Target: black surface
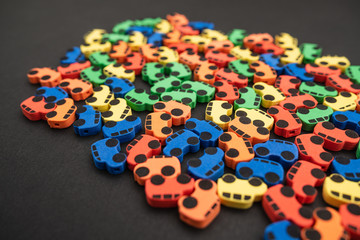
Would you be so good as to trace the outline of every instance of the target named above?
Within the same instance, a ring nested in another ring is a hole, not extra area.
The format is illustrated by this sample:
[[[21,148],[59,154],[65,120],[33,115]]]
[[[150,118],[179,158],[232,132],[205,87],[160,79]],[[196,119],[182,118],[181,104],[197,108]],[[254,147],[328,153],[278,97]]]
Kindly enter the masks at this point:
[[[82,138],[75,135],[72,128],[61,130],[50,129],[45,121],[31,122],[22,115],[19,106],[22,100],[34,94],[37,85],[31,85],[26,78],[27,71],[32,67],[55,66],[68,48],[80,44],[84,33],[94,28],[103,28],[110,30],[115,23],[128,19],[162,16],[175,11],[188,15],[190,20],[201,20],[214,22],[217,29],[227,32],[233,28],[242,28],[252,32],[268,32],[273,35],[280,32],[287,32],[297,37],[300,43],[305,41],[319,43],[324,49],[324,54],[335,54],[348,56],[353,64],[360,65],[359,46],[360,33],[358,25],[360,21],[359,1],[283,1],[275,3],[271,1],[140,1],[135,0],[121,1],[98,1],[6,1],[0,1],[1,51],[1,113],[0,192],[0,239],[138,239],[142,238],[157,239],[187,239],[191,238],[204,239],[261,239],[265,226],[270,223],[258,202],[249,210],[239,210],[223,207],[219,216],[206,230],[193,229],[179,220],[177,209],[153,209],[146,204],[143,189],[134,182],[129,171],[119,176],[110,176],[106,171],[100,171],[95,168],[91,158],[90,145],[102,136]],[[204,119],[204,103],[192,111],[194,117]],[[318,195],[316,202],[311,207],[324,205]],[[148,88],[141,80],[137,79],[136,86]],[[354,157],[354,151],[340,154]],[[145,117],[146,113],[141,113],[141,118]],[[200,156],[201,152],[191,157]]]

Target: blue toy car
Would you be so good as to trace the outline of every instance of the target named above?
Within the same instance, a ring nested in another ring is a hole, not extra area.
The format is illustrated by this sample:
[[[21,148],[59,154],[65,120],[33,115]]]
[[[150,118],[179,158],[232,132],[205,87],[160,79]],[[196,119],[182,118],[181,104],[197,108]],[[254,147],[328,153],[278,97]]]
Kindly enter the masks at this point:
[[[296,225],[286,220],[282,220],[284,221],[280,221],[272,223],[266,227],[264,235],[264,240],[299,240],[301,239],[300,235],[300,231],[301,229]]]
[[[114,121],[110,121],[106,122],[102,129],[104,137],[105,138],[114,138],[118,139],[121,143],[123,142],[127,142],[133,139],[138,132],[142,130],[142,126],[140,117],[136,117],[131,115],[126,117],[123,121],[116,122]]]
[[[223,132],[223,130],[217,125],[211,121],[203,120],[199,120],[195,118],[191,118],[186,121],[185,128],[195,133],[199,136],[201,146],[204,148],[217,146],[217,143],[218,139]]]
[[[200,32],[204,30],[205,29],[214,29],[214,23],[209,22],[197,21],[191,21],[193,22],[189,22],[189,26],[190,26],[195,30],[199,30]]]
[[[360,133],[360,113],[356,111],[346,111],[344,112],[340,111],[336,111],[332,114],[331,118],[331,122],[338,128],[343,129],[350,129],[356,131],[359,135]]]
[[[151,45],[156,46],[158,47],[163,45],[163,34],[161,33],[156,32],[154,33],[150,36],[149,35],[148,39],[147,43],[149,44],[153,44]]]
[[[287,64],[284,69],[284,74],[294,76],[305,82],[308,81],[314,81],[314,76],[306,71],[305,69],[305,65],[296,63],[289,63],[291,64]]]
[[[277,73],[277,75],[282,75],[285,67],[280,61],[280,60],[279,56],[275,55],[271,53],[267,53],[265,54],[261,54],[259,60],[274,68],[274,69]]]
[[[268,159],[273,160],[280,163],[284,168],[285,169],[289,169],[298,159],[298,149],[296,145],[294,143],[286,141],[276,139],[271,139],[264,143],[260,143],[256,144],[253,148],[256,156],[259,157]]]
[[[331,168],[331,172],[334,173],[338,173],[343,176],[347,179],[355,182],[360,181],[360,159],[350,159],[346,157],[342,156],[337,156],[332,162]]]
[[[36,90],[36,96],[42,96],[44,97],[46,102],[49,103],[56,103],[56,102],[65,98],[68,98],[68,94],[66,91],[59,87],[41,87]]]
[[[110,174],[120,174],[125,171],[126,165],[126,154],[120,152],[120,143],[117,139],[111,138],[106,138],[96,142],[91,145],[91,149],[94,162],[95,166],[99,169],[102,170],[106,169]]]
[[[284,170],[281,164],[271,160],[259,158],[255,158],[248,162],[239,162],[236,167],[235,173],[238,178],[243,179],[248,179],[252,177],[257,177],[263,180],[269,187],[282,183],[284,179]]]
[[[192,153],[199,151],[200,147],[200,141],[198,135],[197,135],[191,131],[183,129],[178,131],[171,135],[166,139],[166,145],[163,150],[163,154],[167,156],[174,156],[176,157],[182,162],[184,155],[188,153],[189,152],[194,152]]]
[[[109,86],[115,97],[116,98],[124,98],[125,94],[134,89],[135,87],[133,83],[126,79],[120,79],[115,77],[111,77],[107,79],[104,84],[108,86]]]
[[[73,47],[66,52],[65,56],[60,59],[60,64],[69,64],[81,61],[85,61],[86,59],[84,55],[81,51],[79,47]]]
[[[93,109],[92,106],[87,105],[83,105],[83,106],[78,107],[76,113],[77,119],[73,124],[74,129],[75,133],[81,136],[87,136],[94,135],[98,134],[101,130],[102,123],[101,120],[101,114],[100,112]]]
[[[221,177],[224,173],[224,161],[223,163],[224,152],[220,148],[216,147],[209,147],[204,150],[203,155],[199,158],[190,159],[187,163],[188,169],[189,174],[196,179],[210,179],[214,181]]]

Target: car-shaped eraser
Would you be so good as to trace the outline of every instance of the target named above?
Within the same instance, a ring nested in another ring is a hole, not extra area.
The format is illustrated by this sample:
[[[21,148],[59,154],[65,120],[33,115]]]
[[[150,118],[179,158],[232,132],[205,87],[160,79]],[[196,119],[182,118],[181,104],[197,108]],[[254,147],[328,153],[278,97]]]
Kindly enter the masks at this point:
[[[253,148],[256,156],[259,157],[269,159],[280,163],[284,168],[285,169],[289,169],[298,159],[298,150],[295,144],[291,142],[277,139],[271,139],[263,143],[261,143],[255,144]]]
[[[106,138],[98,141],[92,144],[91,147],[92,154],[95,166],[101,170],[107,170],[111,174],[121,174],[125,170],[126,164],[126,154],[120,152],[121,148],[120,147],[120,143],[117,139],[111,138]]]
[[[187,161],[187,170],[190,175],[196,179],[209,179],[215,181],[219,178],[224,174],[224,161],[223,163],[224,154],[223,150],[217,147],[209,147],[204,149],[204,152],[202,156],[198,158],[192,158]]]
[[[104,137],[112,138],[116,138],[117,139],[121,142],[127,142],[133,139],[138,132],[143,129],[142,128],[141,121],[140,117],[136,117],[131,115],[127,116],[124,120],[119,122],[111,121],[106,122],[102,128],[102,130]]]
[[[243,179],[248,179],[252,177],[258,177],[263,181],[270,187],[282,183],[284,179],[284,170],[280,163],[268,159],[258,158],[254,158],[248,162],[239,162],[236,166],[235,173],[238,178]]]
[[[193,153],[199,151],[200,147],[200,143],[199,136],[194,133],[191,131],[183,129],[176,132],[169,136],[166,140],[166,145],[163,149],[163,154],[167,156],[174,156],[176,157],[182,162],[184,155],[188,153],[188,152],[192,152]]]

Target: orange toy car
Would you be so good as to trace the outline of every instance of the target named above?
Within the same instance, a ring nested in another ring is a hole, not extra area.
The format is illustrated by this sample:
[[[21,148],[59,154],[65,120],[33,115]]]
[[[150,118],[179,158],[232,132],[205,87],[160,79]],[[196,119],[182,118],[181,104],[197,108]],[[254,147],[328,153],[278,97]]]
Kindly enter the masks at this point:
[[[213,85],[216,89],[215,99],[218,100],[228,101],[231,104],[233,104],[235,100],[237,100],[239,97],[239,90],[237,87],[233,85],[229,82],[225,80],[218,80],[213,83]]]
[[[298,78],[293,76],[287,75],[282,75],[278,76],[275,82],[274,86],[280,90],[285,96],[288,96],[293,95],[298,93],[299,91],[298,89],[301,83],[301,80]]]
[[[214,50],[226,53],[230,53],[230,51],[234,46],[234,44],[229,40],[223,40],[221,41],[211,41],[209,45],[205,46],[205,53],[211,50]]]
[[[174,29],[174,30],[169,32],[163,36],[163,43],[166,47],[167,46],[171,44],[180,42],[181,34],[182,33],[178,30]]]
[[[344,204],[340,206],[339,211],[339,212],[341,216],[341,222],[344,227],[350,234],[352,239],[356,240],[360,240],[360,206],[356,204]]]
[[[54,103],[47,103],[45,102],[45,98],[42,96],[32,96],[24,100],[20,105],[20,106],[24,115],[31,121],[46,120],[45,115],[50,112],[54,110],[56,108],[56,104]]]
[[[73,100],[69,98],[65,98],[56,102],[57,107],[56,108],[56,109],[46,114],[46,118],[48,123],[51,128],[58,128],[60,129],[70,127],[76,119],[75,113],[77,108],[74,104]]]
[[[61,74],[62,78],[80,78],[80,72],[86,68],[91,67],[91,65],[90,61],[80,61],[78,62],[77,62],[69,64],[61,64],[61,65],[57,67],[58,72]]]
[[[191,70],[193,70],[199,65],[208,62],[206,58],[204,57],[202,57],[198,54],[192,51],[183,51],[179,56],[179,62],[184,64],[188,66]]]
[[[129,70],[133,70],[135,73],[135,75],[139,75],[140,74],[142,69],[145,65],[145,59],[141,54],[137,52],[135,52],[128,54],[126,57],[126,61],[123,65],[125,69]]]
[[[304,93],[299,93],[301,92],[288,96],[287,97],[287,98],[279,103],[279,105],[285,109],[292,111],[295,111],[300,108],[304,108],[311,109],[316,107],[318,103],[316,99],[312,96],[310,94]]]
[[[299,152],[299,158],[316,164],[322,168],[325,172],[327,170],[334,158],[332,154],[328,152],[323,149],[324,141],[321,137],[317,136],[314,134],[301,134],[295,138],[295,144],[297,145]]]
[[[179,159],[173,156],[171,157],[160,155],[159,155],[147,159],[144,163],[141,163],[135,166],[134,171],[134,178],[136,182],[140,185],[144,185],[146,180],[151,178],[153,176],[159,174],[163,176],[165,178],[170,178],[175,177],[181,173],[181,168]]]
[[[127,158],[127,165],[130,170],[133,170],[136,165],[144,162],[149,158],[155,155],[159,155],[161,152],[161,145],[159,141],[159,140],[152,136],[144,134],[141,135],[135,138],[126,146]]]
[[[275,120],[275,124],[274,133],[279,136],[283,136],[285,138],[293,137],[298,135],[301,133],[302,123],[298,116],[295,114],[297,113],[287,110],[280,106],[273,106],[268,109],[268,114],[272,116]]]
[[[301,230],[301,238],[304,240],[311,240],[315,239],[328,240],[332,239],[345,240],[350,240],[350,237],[348,233],[341,224],[341,217],[339,213],[334,209],[329,207],[323,208],[318,208],[314,210],[313,215],[315,222],[314,226],[310,228],[305,228]]]
[[[215,64],[207,62],[204,62],[197,66],[194,71],[194,80],[199,81],[201,81],[209,84],[213,84],[215,81],[215,74],[218,69],[218,68]]]
[[[165,141],[167,137],[171,135],[173,131],[171,127],[172,126],[172,122],[171,115],[167,113],[163,112],[154,112],[147,115],[145,121],[145,133],[149,135],[151,135],[159,139],[162,145],[165,145]]]
[[[185,195],[189,195],[193,192],[194,188],[194,179],[187,174],[181,174],[176,177],[170,178],[165,178],[160,175],[155,175],[153,176],[145,182],[145,193],[148,204],[153,207],[167,208],[170,207],[176,207],[178,202],[179,198]]]
[[[196,44],[190,43],[179,42],[177,43],[172,43],[167,45],[168,47],[169,48],[173,50],[178,52],[180,54],[185,51],[189,51],[197,53],[198,51],[198,46]]]
[[[306,72],[311,74],[314,75],[314,81],[319,82],[325,82],[328,76],[333,75],[339,75],[341,74],[341,70],[333,66],[320,66],[314,63],[309,63],[311,64],[306,64],[305,67]]]
[[[247,139],[239,137],[235,133],[231,132],[224,132],[219,138],[219,148],[221,148],[225,153],[225,162],[226,166],[235,169],[237,164],[240,162],[245,162],[249,161],[255,157],[254,152],[251,144]]]
[[[86,99],[93,94],[93,88],[92,84],[88,81],[87,81],[80,79],[63,79],[60,83],[60,87],[64,90],[71,95],[72,98],[76,101],[84,100]]]
[[[126,58],[127,55],[131,53],[131,49],[126,42],[122,41],[118,41],[117,43],[113,44],[112,49],[109,54],[110,57],[117,60],[118,63],[122,63],[125,62]]]
[[[249,65],[250,67],[251,68],[255,70],[254,79],[254,83],[261,82],[262,82],[266,83],[270,85],[274,85],[277,75],[276,71],[271,67],[265,63],[261,61],[258,61],[254,62]]]
[[[229,53],[226,53],[215,50],[209,50],[205,55],[209,62],[216,64],[219,68],[226,67],[227,67],[229,62],[237,60],[237,58],[233,55]]]
[[[184,196],[179,199],[178,204],[180,219],[186,223],[194,227],[202,229],[207,227],[217,216],[220,212],[221,207],[220,200],[217,194],[217,184],[211,180],[199,179],[195,182],[195,191],[189,196]]]
[[[168,14],[166,17],[166,18],[170,23],[170,24],[174,26],[179,25],[188,25],[189,21],[185,15],[177,13],[171,13],[173,14]]]
[[[159,55],[158,51],[158,47],[155,46],[151,44],[146,44],[142,46],[141,46],[139,50],[140,54],[144,55],[143,56],[146,60],[146,62],[157,62],[158,60]]]
[[[190,119],[191,115],[191,107],[189,106],[173,100],[172,101],[166,102],[160,101],[154,104],[153,108],[155,113],[156,112],[165,112],[171,115],[172,121],[172,125],[177,126],[179,126],[185,124],[186,120]]]
[[[229,123],[228,130],[229,132],[233,132],[236,134],[240,137],[247,139],[251,142],[249,143],[255,144],[265,142],[269,140],[270,134],[269,130],[265,127],[259,126],[254,125],[250,118],[246,117],[236,117]]]
[[[266,33],[259,33],[255,34],[255,33],[247,36],[243,39],[243,43],[245,47],[252,49],[253,49],[256,43],[261,43],[268,42],[272,43],[274,40],[272,36],[270,34]]]
[[[60,82],[62,78],[60,73],[50,68],[45,67],[43,68],[34,68],[29,71],[27,75],[28,79],[29,79],[30,83],[35,84],[40,83],[41,86],[52,87],[56,87]]]

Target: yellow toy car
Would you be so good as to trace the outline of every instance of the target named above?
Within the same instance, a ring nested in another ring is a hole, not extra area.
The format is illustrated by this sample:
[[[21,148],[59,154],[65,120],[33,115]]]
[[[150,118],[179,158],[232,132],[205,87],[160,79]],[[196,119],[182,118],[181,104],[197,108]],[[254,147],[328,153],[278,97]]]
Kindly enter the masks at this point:
[[[135,31],[130,34],[128,44],[130,47],[132,51],[138,52],[141,46],[147,44],[147,38],[140,32]]]
[[[165,46],[160,46],[157,53],[159,54],[158,62],[164,65],[165,65],[168,63],[173,62],[177,62],[179,61],[179,57],[178,52],[171,49]]]
[[[128,70],[123,67],[122,64],[118,63],[114,63],[107,66],[103,69],[103,72],[106,76],[111,77],[115,77],[124,79],[128,79],[129,81],[134,82],[135,78],[135,74],[134,70]]]
[[[277,88],[276,88],[273,86],[262,82],[258,82],[253,85],[253,89],[254,89],[256,93],[262,97],[262,100],[261,105],[266,108],[270,108],[270,107],[278,104],[286,98],[284,94]]]
[[[114,96],[109,87],[105,85],[101,85],[99,86],[94,88],[93,91],[94,91],[93,95],[89,98],[88,97],[85,101],[86,104],[91,106],[96,110],[101,111],[99,112],[104,112],[109,110],[109,105],[110,101],[114,99]]]
[[[237,46],[230,50],[230,54],[234,55],[236,58],[249,62],[250,65],[252,63],[259,60],[259,54],[253,52],[249,49],[245,47]]]
[[[334,173],[327,177],[326,178],[323,185],[323,189],[322,196],[326,203],[335,207],[339,207],[342,204],[349,203],[360,204],[360,182],[356,182],[345,179],[342,175]]]
[[[274,120],[272,116],[271,116],[267,113],[266,112],[259,109],[254,109],[238,108],[235,113],[235,117],[238,117],[245,116],[249,118],[250,118],[254,125],[264,127],[268,129],[269,131],[272,129],[274,122]]]
[[[206,108],[205,113],[205,120],[209,120],[212,121],[224,130],[226,130],[228,126],[228,124],[231,120],[231,116],[233,111],[233,106],[226,101],[218,100],[214,100],[209,102]]]
[[[280,33],[280,34],[275,36],[275,44],[284,49],[293,47],[297,47],[298,45],[298,40],[289,34],[287,33]]]
[[[221,32],[217,30],[208,29],[204,29],[200,35],[211,40],[216,41],[220,41],[227,40],[228,38],[228,36]]]
[[[211,41],[211,40],[202,36],[194,35],[186,35],[181,38],[181,40],[182,42],[196,44],[198,46],[198,50],[201,52],[203,52],[205,48]]]
[[[110,52],[111,48],[111,43],[109,42],[105,42],[101,41],[99,42],[94,42],[90,44],[87,43],[80,45],[80,49],[83,54],[84,54],[86,58],[89,58],[90,55],[95,52],[106,52],[106,53]]]
[[[348,92],[347,92],[343,91],[345,92],[340,92],[338,96],[334,97],[325,97],[324,100],[323,105],[327,106],[331,108],[335,111],[342,111],[355,110],[356,108],[356,103],[357,97],[355,94]]]
[[[317,64],[321,66],[328,66],[326,67],[333,66],[339,68],[343,72],[349,67],[351,63],[350,63],[349,59],[344,56],[334,56],[326,55],[328,56],[323,56],[315,60],[315,64]]]
[[[157,24],[156,23],[154,30],[157,32],[166,34],[166,33],[170,32],[173,28],[173,27],[167,20],[163,19]]]
[[[101,41],[103,36],[106,32],[106,30],[102,29],[94,29],[88,32],[84,35],[84,39],[85,43],[89,44],[96,43]]]
[[[286,48],[283,55],[280,55],[280,59],[281,63],[285,65],[291,63],[296,63],[301,64],[303,59],[303,56],[300,49],[298,47],[294,46],[295,47],[290,47]]]
[[[120,121],[124,120],[127,116],[132,115],[132,111],[130,107],[127,104],[126,100],[122,98],[117,98],[109,102],[109,110],[102,113],[102,118],[104,122],[111,121],[119,122]]]
[[[263,196],[267,190],[267,186],[261,179],[254,177],[247,180],[240,179],[236,178],[236,176],[232,174],[224,174],[221,179],[220,177],[217,182],[218,186],[218,195],[222,204],[226,206],[234,208],[247,209],[251,207],[254,202],[260,201]]]

